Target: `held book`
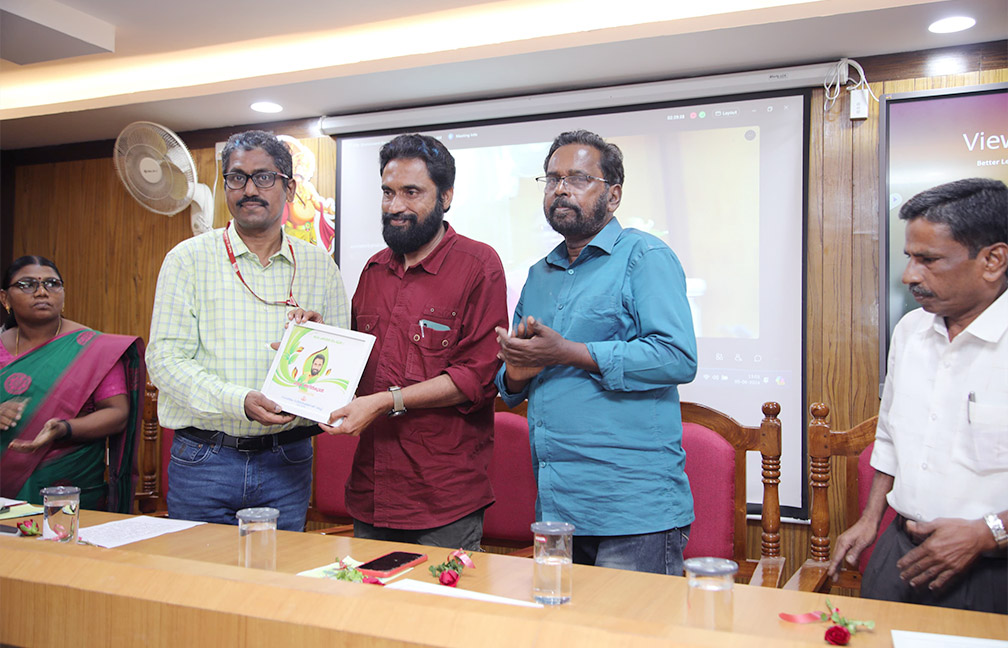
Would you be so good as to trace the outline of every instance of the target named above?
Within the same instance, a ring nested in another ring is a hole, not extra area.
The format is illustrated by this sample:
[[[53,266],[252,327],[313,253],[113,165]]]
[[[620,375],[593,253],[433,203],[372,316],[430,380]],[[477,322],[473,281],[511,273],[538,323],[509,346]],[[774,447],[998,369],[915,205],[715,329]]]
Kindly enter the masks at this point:
[[[348,404],[354,396],[375,340],[372,335],[312,322],[292,323],[287,327],[262,388],[263,394],[280,405],[284,411],[319,422],[327,423],[331,412]]]

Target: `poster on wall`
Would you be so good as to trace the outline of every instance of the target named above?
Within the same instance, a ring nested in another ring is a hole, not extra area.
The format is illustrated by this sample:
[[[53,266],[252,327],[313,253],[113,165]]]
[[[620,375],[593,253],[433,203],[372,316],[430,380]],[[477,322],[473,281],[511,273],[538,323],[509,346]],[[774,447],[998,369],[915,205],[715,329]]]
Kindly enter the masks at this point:
[[[904,245],[905,223],[899,219],[900,208],[915,194],[940,184],[971,177],[995,178],[1008,183],[1008,83],[882,95],[881,102],[882,177],[879,185],[886,188],[887,203],[882,204],[880,230],[880,259],[884,269],[880,274],[880,383],[884,381],[888,343],[895,325],[903,315],[919,306],[901,280],[905,266]]]

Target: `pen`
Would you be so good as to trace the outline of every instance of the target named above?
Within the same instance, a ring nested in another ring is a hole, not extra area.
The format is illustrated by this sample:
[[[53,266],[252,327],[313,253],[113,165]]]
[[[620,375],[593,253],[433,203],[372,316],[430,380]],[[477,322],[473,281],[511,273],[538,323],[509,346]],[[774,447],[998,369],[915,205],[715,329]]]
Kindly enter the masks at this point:
[[[970,391],[968,395],[967,402],[967,419],[968,423],[971,423],[971,417],[970,412],[972,405],[976,403],[975,392]]]

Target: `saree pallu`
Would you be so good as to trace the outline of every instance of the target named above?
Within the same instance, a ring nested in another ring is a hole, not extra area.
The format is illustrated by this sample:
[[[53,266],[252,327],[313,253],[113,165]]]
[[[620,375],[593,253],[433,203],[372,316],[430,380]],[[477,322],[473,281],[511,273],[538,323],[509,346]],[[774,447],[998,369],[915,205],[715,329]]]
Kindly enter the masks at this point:
[[[0,495],[41,504],[37,487],[62,484],[80,486],[82,490],[81,505],[86,508],[99,507],[122,513],[131,513],[135,483],[135,441],[142,424],[143,391],[146,375],[143,357],[143,343],[139,338],[99,333],[88,328],[67,333],[17,358],[0,370],[0,403],[16,398],[27,400],[19,425],[0,433]],[[57,442],[30,454],[9,450],[7,445],[16,438],[32,441],[49,419],[72,419],[78,417],[96,388],[110,370],[121,358],[124,363],[129,411],[124,431],[108,437],[108,481],[103,480],[105,451],[104,438],[88,442]]]

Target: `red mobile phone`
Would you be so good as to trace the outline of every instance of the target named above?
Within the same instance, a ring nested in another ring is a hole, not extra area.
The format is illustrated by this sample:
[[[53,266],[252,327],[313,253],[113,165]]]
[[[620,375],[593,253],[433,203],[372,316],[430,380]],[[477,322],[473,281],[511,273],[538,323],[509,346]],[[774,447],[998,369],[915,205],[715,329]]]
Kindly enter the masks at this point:
[[[427,556],[423,554],[399,551],[394,551],[360,565],[357,569],[363,574],[380,578],[386,578],[427,560]]]

